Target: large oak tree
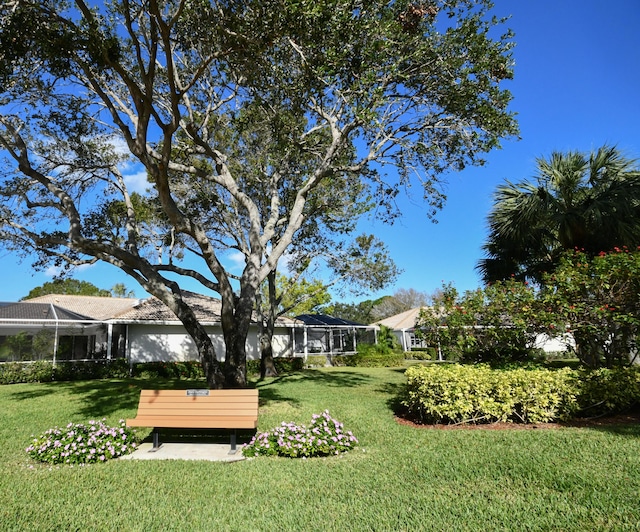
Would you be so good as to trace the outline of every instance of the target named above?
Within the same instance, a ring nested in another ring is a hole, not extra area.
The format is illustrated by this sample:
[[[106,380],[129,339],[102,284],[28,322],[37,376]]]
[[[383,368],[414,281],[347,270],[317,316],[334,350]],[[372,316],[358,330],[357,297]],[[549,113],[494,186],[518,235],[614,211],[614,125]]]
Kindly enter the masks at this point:
[[[36,266],[105,261],[123,270],[172,309],[194,340],[211,387],[242,386],[246,383],[246,342],[257,290],[300,234],[315,222],[332,195],[356,193],[357,202],[367,196],[384,216],[394,216],[394,197],[403,186],[421,182],[428,205],[437,210],[444,198],[438,186],[442,173],[482,162],[481,156],[517,130],[502,81],[511,77],[511,36],[491,14],[489,1],[424,1],[253,0],[237,1],[187,0],[116,0],[97,7],[83,0],[7,0],[0,7],[0,143],[2,153],[0,227],[1,243],[10,250],[37,254]],[[226,358],[224,371],[216,359],[211,340],[182,296],[181,281],[186,277],[221,295]],[[149,175],[150,186],[143,202],[129,191],[122,169],[133,160]],[[242,272],[234,278],[223,258],[232,249],[245,256]],[[140,204],[151,205],[160,211],[149,216]],[[354,202],[354,217],[362,210]],[[122,208],[113,216],[115,202]]]

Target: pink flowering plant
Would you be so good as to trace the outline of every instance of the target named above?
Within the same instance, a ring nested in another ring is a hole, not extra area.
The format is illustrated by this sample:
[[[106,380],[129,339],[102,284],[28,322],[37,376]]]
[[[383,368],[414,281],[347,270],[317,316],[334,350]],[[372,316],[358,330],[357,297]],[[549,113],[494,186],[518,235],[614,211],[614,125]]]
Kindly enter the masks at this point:
[[[25,451],[36,460],[51,464],[84,464],[102,462],[133,452],[137,446],[135,430],[127,428],[124,420],[120,420],[118,426],[114,427],[106,425],[103,418],[102,422],[92,420],[85,424],[70,423],[64,428],[55,427],[46,431],[39,438],[34,438],[32,443]]]
[[[332,418],[328,410],[320,414],[313,414],[310,426],[283,422],[280,426],[270,431],[257,434],[249,443],[243,447],[243,455],[249,457],[259,456],[310,457],[336,455],[350,450],[356,446],[358,441],[351,431],[345,431],[342,423]]]

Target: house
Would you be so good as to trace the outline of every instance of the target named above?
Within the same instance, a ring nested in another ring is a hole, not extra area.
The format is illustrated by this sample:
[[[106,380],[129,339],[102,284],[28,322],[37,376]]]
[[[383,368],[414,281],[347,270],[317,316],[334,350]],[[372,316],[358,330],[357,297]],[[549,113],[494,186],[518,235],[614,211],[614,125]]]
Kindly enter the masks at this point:
[[[390,328],[398,339],[404,351],[409,352],[414,348],[419,348],[430,347],[415,336],[415,324],[420,312],[423,307],[417,307],[379,321],[373,325],[384,326]],[[537,349],[541,349],[547,353],[554,353],[566,351],[575,345],[575,343],[570,335],[565,335],[558,337],[551,337],[545,334],[539,334],[536,339],[534,346]]]
[[[156,361],[183,361],[198,360],[198,353],[194,343],[182,324],[162,302],[153,296],[146,299],[114,298],[52,294],[16,303],[0,303],[0,362],[41,359],[57,361],[70,360],[93,360],[125,358],[132,363]],[[305,315],[297,319],[282,317],[277,319],[272,342],[275,357],[305,356],[312,353],[346,353],[355,351],[355,330],[366,326],[326,316]],[[221,303],[219,299],[184,291],[183,296],[207,330],[212,340],[219,360],[224,360],[225,349],[220,319]],[[254,319],[250,326],[246,347],[248,360],[260,358],[258,322]]]
[[[403,312],[399,314],[386,318],[375,323],[374,325],[388,327],[394,334],[405,352],[410,352],[412,348],[421,347],[428,347],[420,340],[415,336],[415,323],[422,307],[418,307]]]

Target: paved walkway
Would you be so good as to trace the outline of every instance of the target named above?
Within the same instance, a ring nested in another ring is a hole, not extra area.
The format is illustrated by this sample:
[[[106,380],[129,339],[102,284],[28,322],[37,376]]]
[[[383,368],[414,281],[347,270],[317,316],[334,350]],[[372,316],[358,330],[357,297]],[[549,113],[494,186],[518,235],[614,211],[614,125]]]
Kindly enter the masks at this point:
[[[237,445],[237,450],[235,454],[229,454],[230,448],[230,444],[196,443],[162,443],[158,450],[152,451],[152,443],[142,443],[136,451],[130,454],[121,457],[121,459],[144,460],[167,460],[171,459],[180,460],[199,460],[212,461],[233,462],[243,460],[244,458],[241,451],[241,445]]]

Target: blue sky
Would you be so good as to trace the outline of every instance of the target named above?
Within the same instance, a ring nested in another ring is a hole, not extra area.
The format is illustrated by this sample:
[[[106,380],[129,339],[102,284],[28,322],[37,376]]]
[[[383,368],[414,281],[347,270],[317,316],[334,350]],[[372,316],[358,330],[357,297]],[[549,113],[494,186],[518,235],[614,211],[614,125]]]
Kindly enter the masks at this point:
[[[386,242],[395,261],[404,271],[395,284],[382,292],[367,297],[376,297],[403,287],[432,293],[444,282],[452,282],[460,290],[477,288],[480,282],[474,267],[482,255],[481,247],[486,237],[485,220],[491,206],[491,196],[496,187],[506,179],[517,181],[534,176],[536,158],[549,155],[553,151],[589,151],[605,144],[615,144],[629,156],[640,158],[640,31],[640,1],[636,0],[528,0],[497,0],[494,12],[498,15],[512,15],[507,26],[515,31],[515,76],[508,86],[514,97],[511,108],[517,113],[520,126],[520,140],[504,141],[502,149],[489,153],[486,166],[448,175],[446,189],[448,199],[435,224],[429,221],[418,190],[414,191],[415,198],[402,197],[399,202],[405,215],[392,226],[362,221],[359,230],[374,233]],[[51,279],[50,273],[32,273],[29,260],[20,265],[17,257],[1,252],[0,263],[3,281],[0,291],[0,301],[15,301],[26,295],[30,289]],[[74,276],[107,289],[119,281],[135,290],[137,296],[144,297],[144,291],[123,273],[107,265],[98,265],[78,271]]]
[[[615,144],[629,157],[640,158],[640,31],[640,2],[636,0],[615,0],[610,2],[575,0],[536,1],[497,0],[495,14],[512,15],[507,25],[515,31],[515,74],[508,86],[513,95],[511,109],[517,113],[521,140],[504,141],[502,149],[489,153],[487,165],[447,176],[448,199],[435,224],[428,221],[417,190],[415,201],[403,200],[404,218],[390,228],[379,224],[360,224],[363,230],[374,232],[386,242],[394,259],[404,271],[394,286],[379,295],[401,288],[410,288],[431,293],[445,282],[452,282],[460,290],[474,289],[482,284],[474,268],[482,253],[481,248],[486,236],[486,217],[492,206],[492,192],[505,180],[518,181],[535,176],[535,160],[556,151],[589,151],[605,144]]]

